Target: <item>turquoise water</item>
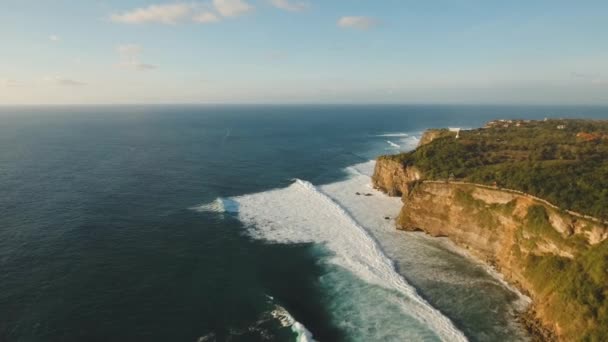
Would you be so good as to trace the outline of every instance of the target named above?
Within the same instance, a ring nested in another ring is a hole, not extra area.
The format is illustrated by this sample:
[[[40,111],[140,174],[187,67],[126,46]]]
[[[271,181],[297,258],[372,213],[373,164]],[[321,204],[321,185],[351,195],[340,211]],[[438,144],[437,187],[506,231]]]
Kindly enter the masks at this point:
[[[392,153],[409,148],[421,130],[430,127],[478,127],[488,120],[504,117],[541,118],[546,116],[608,118],[608,109],[594,107],[397,106],[106,106],[98,107],[0,107],[0,340],[5,341],[266,341],[313,337],[318,341],[413,340],[467,339],[485,341],[526,338],[512,316],[517,296],[487,274],[483,268],[455,252],[443,242],[419,236],[376,230],[365,222],[365,215],[339,194],[350,193],[348,180],[365,181],[348,173],[348,166],[364,163],[382,153]]]

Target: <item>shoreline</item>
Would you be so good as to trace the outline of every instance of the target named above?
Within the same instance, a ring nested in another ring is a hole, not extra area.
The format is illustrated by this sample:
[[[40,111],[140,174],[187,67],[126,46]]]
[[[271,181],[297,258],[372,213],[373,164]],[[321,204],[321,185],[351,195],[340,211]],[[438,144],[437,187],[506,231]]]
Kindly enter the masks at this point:
[[[468,251],[465,255],[474,257],[496,272],[514,288],[532,298],[528,310],[519,311],[519,320],[535,341],[568,340],[604,340],[608,332],[605,322],[607,304],[602,295],[607,289],[605,268],[608,238],[604,190],[606,180],[602,177],[608,138],[608,121],[595,122],[579,119],[546,120],[499,120],[508,124],[490,122],[483,128],[462,132],[461,139],[449,129],[430,129],[425,132],[418,147],[412,152],[380,156],[373,177],[373,186],[391,196],[401,198],[402,207],[396,223],[397,229],[409,231],[423,231],[432,237],[445,237]],[[578,180],[576,184],[570,183],[573,177]]]
[[[542,323],[536,316],[536,305],[533,299],[529,295],[527,291],[516,283],[509,282],[496,266],[481,259],[472,254],[464,247],[459,245],[447,237],[441,237],[433,236],[424,231],[410,231],[402,229],[396,229],[404,233],[421,234],[432,240],[440,241],[445,248],[455,253],[464,257],[468,260],[484,269],[484,271],[508,290],[517,295],[518,299],[514,303],[514,308],[513,315],[516,321],[525,332],[527,332],[532,342],[548,342],[557,340],[556,333],[545,327]]]
[[[437,239],[429,234],[425,233],[419,235],[425,240],[430,242],[435,246],[445,251],[452,253],[465,259],[468,264],[478,267],[490,278],[495,281],[495,285],[513,294],[515,298],[504,303],[509,318],[504,322],[512,329],[519,332],[520,336],[533,341],[537,340],[524,323],[521,318],[528,310],[532,302],[531,298],[517,287],[507,281],[502,273],[487,263],[479,259],[473,255],[466,249],[447,238],[443,239]],[[371,169],[375,167],[376,161],[369,161],[373,163],[369,174],[357,170],[356,174],[364,176],[366,180],[367,187],[376,191],[378,195],[384,198],[398,200],[401,206],[401,201],[392,196],[387,195],[385,192],[379,191],[373,185]],[[375,212],[376,215],[380,214],[387,222],[391,222],[390,227],[393,231],[400,235],[402,232],[394,226],[397,213],[390,216],[390,220],[385,217],[384,212]],[[396,265],[399,261],[395,255],[386,250],[385,253]],[[384,243],[381,237],[375,238],[380,246],[384,249]],[[410,282],[411,280],[407,273],[402,271],[397,271]],[[424,291],[424,287],[416,286],[417,291]],[[358,164],[348,167],[356,170],[357,166],[362,164]],[[362,226],[367,228],[367,224],[361,222]],[[436,309],[445,314],[442,309],[435,307]],[[377,234],[373,230],[369,232],[373,235]],[[413,234],[422,232],[410,232]],[[425,295],[426,299],[430,299]]]

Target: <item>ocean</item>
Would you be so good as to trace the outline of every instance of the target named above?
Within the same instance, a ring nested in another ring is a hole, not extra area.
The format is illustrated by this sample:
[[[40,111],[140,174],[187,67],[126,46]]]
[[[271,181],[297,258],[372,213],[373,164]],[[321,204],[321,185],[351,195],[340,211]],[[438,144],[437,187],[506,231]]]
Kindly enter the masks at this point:
[[[369,185],[375,156],[413,149],[424,129],[434,127],[479,127],[491,119],[561,117],[608,118],[607,107],[383,105],[277,105],[131,106],[0,107],[0,341],[477,341],[518,341],[530,338],[515,317],[527,301],[480,264],[442,238],[396,231],[392,222],[400,207],[400,199],[384,196]]]

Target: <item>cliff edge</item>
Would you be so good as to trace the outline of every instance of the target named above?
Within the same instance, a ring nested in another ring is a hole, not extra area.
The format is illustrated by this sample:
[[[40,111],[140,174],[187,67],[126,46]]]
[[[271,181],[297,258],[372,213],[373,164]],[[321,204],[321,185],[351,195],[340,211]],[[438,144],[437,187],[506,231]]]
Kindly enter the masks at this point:
[[[422,167],[416,164],[415,151],[408,154],[393,156],[383,156],[378,159],[373,177],[374,186],[392,196],[400,196],[404,204],[397,221],[397,228],[405,230],[421,230],[433,236],[445,236],[495,268],[504,275],[505,279],[530,295],[534,302],[532,314],[541,325],[541,334],[546,340],[579,341],[608,341],[608,228],[603,220],[575,212],[569,212],[546,200],[516,189],[499,188],[497,184],[490,185],[471,182],[457,178],[448,172],[445,179],[439,179],[436,173],[425,172],[433,165],[420,158]],[[463,143],[449,137],[425,139],[418,149],[427,149],[419,153],[438,152],[427,148],[435,144],[442,145]],[[492,134],[490,139],[495,142],[496,135]],[[487,153],[501,153],[498,149]]]

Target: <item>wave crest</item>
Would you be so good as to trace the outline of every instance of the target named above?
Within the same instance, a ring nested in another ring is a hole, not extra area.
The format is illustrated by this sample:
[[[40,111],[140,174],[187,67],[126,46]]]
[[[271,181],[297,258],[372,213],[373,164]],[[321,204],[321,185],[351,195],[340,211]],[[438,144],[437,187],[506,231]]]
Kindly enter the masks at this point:
[[[210,203],[202,204],[189,209],[199,212],[206,212],[227,213],[225,212],[232,213],[238,213],[239,209],[239,203],[229,198],[222,198],[220,197]]]
[[[294,319],[294,317],[283,307],[279,305],[275,305],[275,309],[270,313],[272,317],[279,321],[283,327],[290,327],[292,331],[296,334],[296,342],[315,342],[312,333],[302,324]]]
[[[385,141],[392,147],[397,148],[397,149],[401,147],[401,146],[389,140]]]
[[[442,340],[457,341],[466,341],[465,336],[452,323],[449,319],[427,303],[405,279],[397,273],[392,262],[383,252],[369,233],[353,219],[349,212],[312,184],[304,180],[296,179],[289,187],[260,193],[236,197],[232,199],[239,204],[238,217],[248,227],[250,235],[256,238],[277,243],[321,243],[333,252],[330,262],[348,270],[367,283],[374,284],[395,292],[393,300],[399,304],[403,313],[412,317],[435,332]]]

